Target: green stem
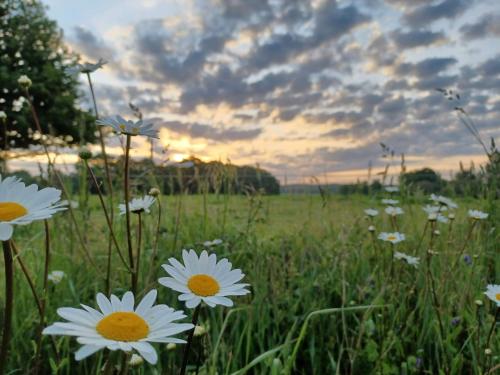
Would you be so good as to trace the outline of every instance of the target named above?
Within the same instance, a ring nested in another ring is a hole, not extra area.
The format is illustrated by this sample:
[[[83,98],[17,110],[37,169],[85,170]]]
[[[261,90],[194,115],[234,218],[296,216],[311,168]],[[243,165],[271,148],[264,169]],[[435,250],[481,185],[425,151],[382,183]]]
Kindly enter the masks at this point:
[[[138,212],[138,223],[137,246],[136,259],[135,264],[134,283],[135,287],[134,291],[136,290],[138,282],[140,267],[141,246],[142,236],[142,213]]]
[[[14,293],[13,282],[13,263],[11,243],[10,240],[2,242],[4,255],[5,279],[5,306],[4,313],[3,332],[2,343],[0,351],[0,374],[4,374],[7,360],[11,335]]]
[[[130,219],[130,211],[129,202],[130,198],[129,189],[129,161],[130,155],[131,137],[128,133],[126,136],[125,160],[124,167],[124,187],[126,219],[127,244],[128,248],[129,263],[131,272],[132,293],[135,293],[136,289],[136,285],[135,281],[136,279],[135,274],[137,271],[134,267],[134,259],[132,243],[132,237]]]
[[[201,306],[201,302],[195,309],[193,314],[192,323],[194,325],[193,329],[189,331],[187,342],[184,351],[181,368],[179,374],[181,375],[185,375],[187,365],[188,361],[189,353],[193,339],[195,328],[198,321],[199,313]]]

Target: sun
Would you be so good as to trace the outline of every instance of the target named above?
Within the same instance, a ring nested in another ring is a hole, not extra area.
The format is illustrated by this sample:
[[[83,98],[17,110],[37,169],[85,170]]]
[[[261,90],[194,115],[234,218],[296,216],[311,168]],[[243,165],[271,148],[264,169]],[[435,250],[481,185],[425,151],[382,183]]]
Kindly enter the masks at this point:
[[[175,162],[181,162],[186,159],[188,158],[188,156],[187,154],[179,153],[175,153],[171,155],[171,160]]]

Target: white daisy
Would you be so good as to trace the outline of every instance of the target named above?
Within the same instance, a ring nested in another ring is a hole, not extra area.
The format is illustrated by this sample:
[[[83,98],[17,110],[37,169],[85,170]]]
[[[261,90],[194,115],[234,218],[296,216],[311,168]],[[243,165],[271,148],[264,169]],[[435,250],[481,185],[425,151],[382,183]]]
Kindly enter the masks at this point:
[[[394,254],[394,258],[396,259],[403,260],[407,262],[407,264],[414,266],[416,269],[419,265],[419,261],[421,260],[417,257],[415,257],[405,254],[406,253],[397,252],[397,250]]]
[[[476,220],[482,220],[488,218],[488,214],[478,210],[469,210],[468,212],[468,216],[473,219]]]
[[[449,221],[447,217],[444,216],[440,213],[447,210],[447,206],[436,206],[426,205],[426,206],[422,208],[428,215],[428,220],[431,221],[438,221],[443,223],[447,223]]]
[[[25,225],[37,220],[42,220],[50,218],[56,212],[67,209],[60,202],[61,191],[54,188],[45,188],[38,191],[38,186],[34,184],[27,186],[19,179],[15,177],[10,177],[3,179],[0,174],[0,240],[4,241],[8,240],[12,237],[13,229],[13,225]]]
[[[250,292],[246,288],[249,284],[238,283],[244,276],[240,269],[231,270],[232,264],[225,258],[217,262],[217,258],[215,254],[208,255],[207,251],[203,251],[199,257],[194,250],[183,250],[182,254],[184,265],[174,258],[169,259],[170,264],[161,265],[171,277],[164,277],[159,279],[159,283],[181,293],[178,300],[185,301],[188,308],[193,308],[199,305],[201,300],[211,307],[214,307],[219,304],[225,306],[233,306],[233,301],[226,296],[244,295]]]
[[[382,199],[382,203],[388,205],[395,205],[399,203],[399,201],[398,200],[388,199]]]
[[[483,293],[490,299],[490,300],[496,303],[499,308],[500,306],[500,285],[492,284],[491,284],[487,286],[487,291]]]
[[[405,235],[401,233],[397,232],[391,233],[383,232],[379,234],[378,239],[385,241],[390,242],[393,244],[396,244],[400,242],[405,240]]]
[[[439,195],[431,194],[430,199],[431,200],[441,205],[445,205],[449,208],[456,209],[454,208],[458,208],[458,205],[450,199],[446,197]]]
[[[379,212],[377,211],[379,210],[368,208],[370,209],[365,209],[364,211],[367,216],[373,217],[377,216]]]
[[[48,275],[47,279],[56,285],[60,283],[65,276],[65,274],[63,271],[55,270]]]
[[[155,198],[149,195],[146,195],[142,198],[136,198],[132,199],[129,203],[129,208],[130,212],[135,213],[141,213],[143,212],[150,213],[150,209],[151,205],[155,202]],[[126,208],[125,204],[119,204],[120,215],[122,215],[126,214]]]
[[[0,120],[4,120],[7,119],[7,116],[5,112],[4,111],[0,111]]]
[[[203,244],[203,246],[208,247],[216,246],[221,244],[224,242],[220,239],[216,239],[212,241],[205,241]]]
[[[397,186],[393,186],[389,185],[391,186],[385,186],[385,191],[390,193],[394,193],[399,191],[399,187]]]
[[[389,215],[394,216],[403,214],[404,212],[400,207],[390,206],[385,208],[385,212]]]
[[[67,69],[69,73],[85,73],[83,74],[95,72],[97,70],[101,68],[106,64],[107,64],[107,61],[101,58],[95,63],[87,62],[81,64],[77,64],[75,67]]]
[[[141,135],[155,138],[159,138],[158,131],[154,129],[154,125],[151,123],[144,123],[142,119],[135,122],[130,120],[126,120],[119,115],[113,117],[109,117],[96,121],[97,124],[103,126],[111,126],[115,132],[132,136]]]
[[[147,361],[152,364],[156,363],[158,358],[156,351],[150,343],[185,343],[185,341],[171,336],[192,329],[193,325],[189,323],[172,323],[187,316],[181,311],[177,311],[164,304],[154,305],[157,295],[157,290],[151,290],[135,308],[134,294],[128,291],[124,294],[121,300],[113,294],[109,299],[101,293],[97,294],[96,300],[101,311],[82,304],[83,309],[71,308],[61,308],[57,310],[58,315],[67,320],[67,322],[57,322],[44,329],[43,334],[50,335],[77,336],[77,342],[83,345],[75,354],[75,360],[81,360],[104,348],[111,350],[121,350],[127,352],[136,351]]]

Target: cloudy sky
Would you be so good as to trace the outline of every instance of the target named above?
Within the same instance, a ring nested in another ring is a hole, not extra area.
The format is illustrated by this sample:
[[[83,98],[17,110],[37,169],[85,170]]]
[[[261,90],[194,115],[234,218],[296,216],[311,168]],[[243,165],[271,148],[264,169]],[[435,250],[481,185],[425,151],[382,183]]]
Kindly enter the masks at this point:
[[[228,159],[237,164],[260,164],[282,180],[286,174],[289,181],[309,181],[310,176],[325,178],[330,182],[344,182],[366,177],[368,164],[380,169],[385,163],[378,143],[383,142],[399,153],[404,152],[409,169],[427,166],[437,169],[447,178],[460,162],[484,162],[482,151],[452,111],[453,106],[434,88],[443,87],[460,91],[462,105],[469,111],[484,139],[500,136],[500,5],[496,0],[107,0],[43,0],[49,7],[48,14],[63,28],[66,42],[86,60],[107,59],[110,63],[93,77],[102,113],[131,115],[127,103],[131,101],[142,109],[146,117],[154,119],[161,131],[161,140],[154,146],[159,159],[165,146],[169,146],[169,157],[176,161],[193,154],[205,160]],[[149,146],[138,141],[135,156],[147,155]]]

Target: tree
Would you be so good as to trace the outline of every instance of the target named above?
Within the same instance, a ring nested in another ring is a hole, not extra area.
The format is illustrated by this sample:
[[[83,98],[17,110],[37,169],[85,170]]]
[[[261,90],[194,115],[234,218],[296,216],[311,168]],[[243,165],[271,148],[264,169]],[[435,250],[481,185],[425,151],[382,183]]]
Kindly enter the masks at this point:
[[[6,127],[0,131],[0,144],[2,148],[8,147],[17,148],[39,143],[40,137],[34,134],[31,115],[24,94],[17,81],[21,75],[28,75],[33,83],[30,89],[31,96],[38,113],[44,134],[49,136],[48,141],[52,140],[68,144],[77,143],[82,139],[92,141],[94,137],[94,118],[88,113],[76,108],[75,103],[80,97],[77,78],[65,73],[65,68],[74,65],[78,56],[69,53],[62,41],[62,34],[55,22],[48,19],[43,5],[37,0],[1,0],[0,5],[0,110],[7,114]]]
[[[422,169],[406,173],[402,176],[402,180],[403,184],[407,186],[408,190],[415,193],[415,190],[419,190],[426,194],[439,193],[443,187],[444,183],[440,176],[433,170],[429,168],[424,168]]]

